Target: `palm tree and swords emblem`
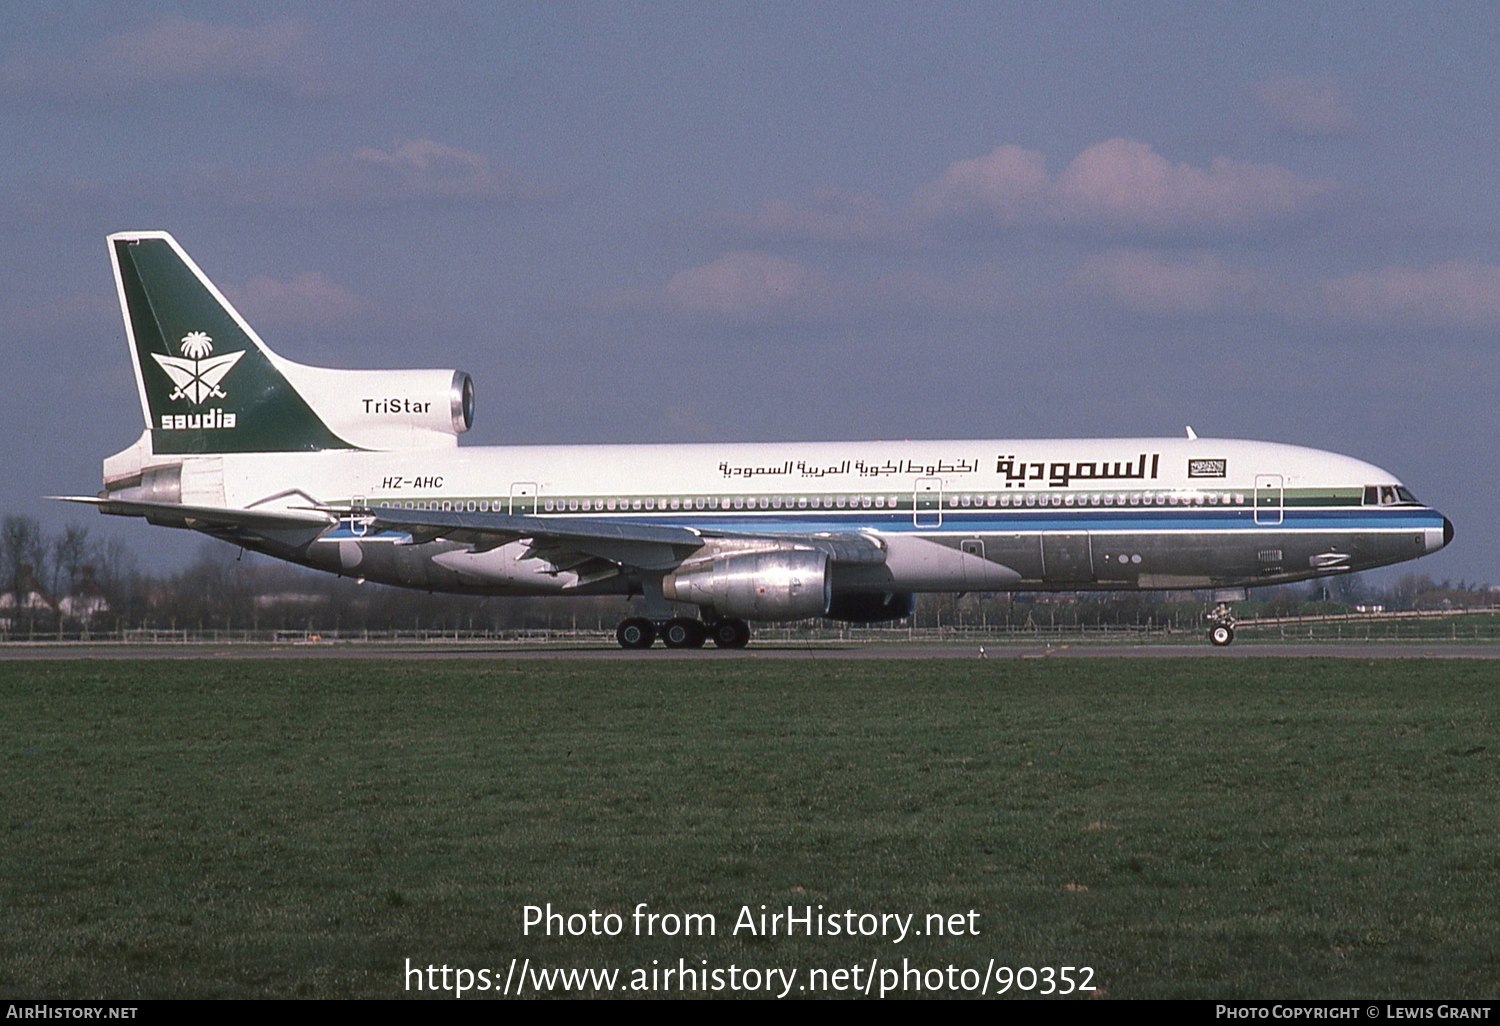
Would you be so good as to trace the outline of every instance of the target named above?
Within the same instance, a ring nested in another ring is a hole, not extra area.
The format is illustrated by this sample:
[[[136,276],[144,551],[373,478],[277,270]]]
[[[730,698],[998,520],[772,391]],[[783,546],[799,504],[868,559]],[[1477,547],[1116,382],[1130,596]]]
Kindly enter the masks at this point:
[[[228,398],[219,385],[229,371],[244,354],[242,350],[210,358],[213,348],[213,341],[205,332],[195,331],[187,334],[180,341],[181,358],[151,353],[153,358],[170,378],[176,387],[168,400],[187,399],[196,406],[210,398]]]

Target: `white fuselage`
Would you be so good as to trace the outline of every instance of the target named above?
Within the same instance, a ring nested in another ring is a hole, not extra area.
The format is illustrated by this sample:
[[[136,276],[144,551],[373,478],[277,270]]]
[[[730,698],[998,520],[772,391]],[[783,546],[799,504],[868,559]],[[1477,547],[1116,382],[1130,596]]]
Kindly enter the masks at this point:
[[[474,511],[675,525],[715,535],[707,552],[752,550],[779,536],[860,533],[877,537],[888,552],[884,566],[837,570],[834,585],[856,591],[996,590],[1022,588],[1185,588],[1270,583],[1382,565],[1434,551],[1445,543],[1445,522],[1439,513],[1412,501],[1390,501],[1400,483],[1387,471],[1350,457],[1289,445],[1231,439],[1119,439],[577,446],[456,447],[403,452],[337,451],[142,458],[145,463],[180,462],[183,505],[292,511],[324,506]],[[371,535],[352,519],[326,531],[301,554],[277,552],[330,570],[406,586],[521,594],[629,590],[628,578],[593,584],[532,556],[525,540],[477,553],[450,541],[415,545],[400,532]]]

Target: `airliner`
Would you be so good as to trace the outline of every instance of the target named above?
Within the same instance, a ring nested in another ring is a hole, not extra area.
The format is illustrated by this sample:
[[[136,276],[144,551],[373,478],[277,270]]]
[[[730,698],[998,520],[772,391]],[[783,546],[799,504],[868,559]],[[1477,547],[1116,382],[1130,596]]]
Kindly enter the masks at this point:
[[[65,498],[163,526],[193,530],[270,556],[356,579],[416,589],[482,595],[639,597],[641,614],[620,621],[615,636],[624,648],[744,647],[752,624],[820,618],[855,623],[891,622],[911,615],[916,593],[1203,589],[1218,603],[1206,617],[1210,642],[1227,646],[1235,636],[1231,602],[1245,599],[1245,589],[1359,571],[1430,554],[1451,542],[1454,526],[1383,469],[1350,457],[1286,444],[1196,437],[1027,440],[875,441],[823,443],[459,447],[475,416],[470,375],[456,370],[338,370],[296,364],[271,350],[169,234],[144,230],[110,235],[108,245],[145,425],[135,444],[105,460],[99,495]]]

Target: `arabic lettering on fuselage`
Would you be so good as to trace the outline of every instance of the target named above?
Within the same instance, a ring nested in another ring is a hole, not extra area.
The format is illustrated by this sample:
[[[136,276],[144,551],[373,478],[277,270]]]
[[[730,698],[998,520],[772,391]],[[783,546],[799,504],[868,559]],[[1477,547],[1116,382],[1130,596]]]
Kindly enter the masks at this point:
[[[786,475],[791,473],[793,465],[791,461],[787,461],[783,466],[744,467],[732,466],[726,462],[721,462],[720,469],[724,476],[729,478],[740,477],[748,478],[752,477]]]
[[[997,473],[1005,479],[1006,487],[1026,487],[1027,482],[1046,482],[1049,487],[1064,488],[1077,481],[1141,480],[1158,478],[1160,454],[1151,454],[1141,453],[1137,459],[1118,461],[1066,461],[1048,462],[1019,459],[1013,455],[1001,455],[997,461]]]
[[[857,460],[854,465],[859,475],[865,477],[875,477],[907,474],[927,477],[950,474],[967,474],[976,472],[979,468],[978,461],[960,459],[952,461],[940,460],[935,463],[921,463],[909,460],[903,462],[889,461],[882,463],[867,463]]]
[[[848,459],[827,465],[806,461],[787,461],[783,464],[767,466],[735,466],[726,461],[720,463],[719,468],[725,478],[747,478],[778,476],[794,476],[817,479],[833,476],[854,475],[865,478],[902,475],[927,476],[974,473],[980,468],[977,460],[940,460],[934,463],[923,463],[911,460],[899,461],[888,460],[880,463]]]

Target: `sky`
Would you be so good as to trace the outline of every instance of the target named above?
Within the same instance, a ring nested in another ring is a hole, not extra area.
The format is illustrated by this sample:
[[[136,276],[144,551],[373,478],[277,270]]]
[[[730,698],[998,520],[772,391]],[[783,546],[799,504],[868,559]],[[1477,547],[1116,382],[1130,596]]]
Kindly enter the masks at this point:
[[[0,238],[13,261],[0,292],[0,426],[5,439],[0,509],[123,537],[152,564],[174,568],[190,550],[181,534],[61,506],[41,496],[96,492],[102,458],[133,443],[142,426],[103,236],[127,228],[169,230],[278,353],[303,362],[348,367],[459,367],[475,376],[479,406],[465,444],[1143,436],[1251,437],[1343,452],[1385,467],[1457,525],[1451,548],[1403,569],[1500,584],[1496,462],[1500,439],[1500,131],[1500,8],[1482,4],[688,3],[192,3],[109,5],[49,2],[0,7]]]

